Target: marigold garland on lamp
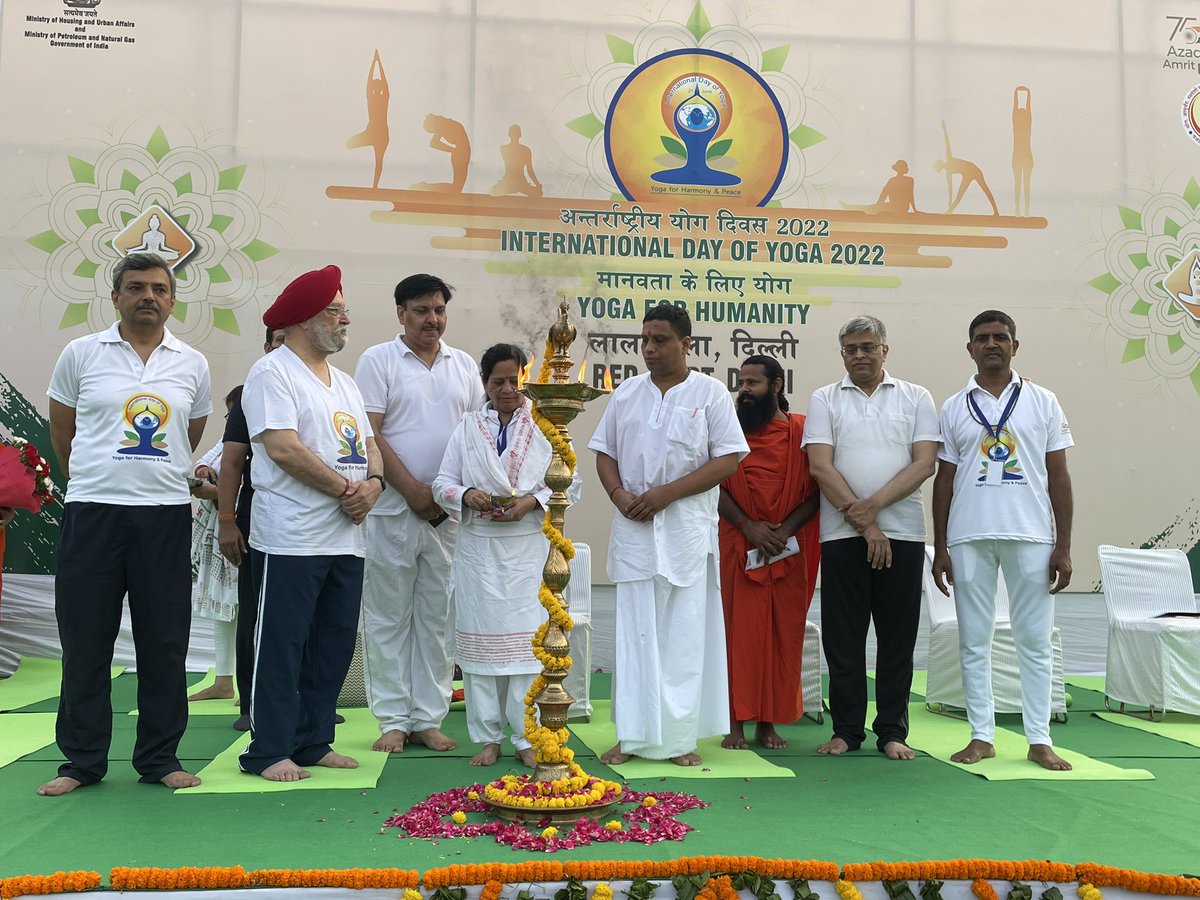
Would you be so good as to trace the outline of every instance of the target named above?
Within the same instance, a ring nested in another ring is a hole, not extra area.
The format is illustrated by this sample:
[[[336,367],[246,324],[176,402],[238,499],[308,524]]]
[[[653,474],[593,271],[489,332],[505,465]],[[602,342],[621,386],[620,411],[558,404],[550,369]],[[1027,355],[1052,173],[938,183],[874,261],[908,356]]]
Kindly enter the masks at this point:
[[[620,797],[623,789],[618,784],[588,775],[574,760],[573,751],[566,746],[570,735],[566,725],[573,698],[562,684],[572,664],[569,637],[573,622],[563,601],[563,591],[569,581],[574,548],[563,532],[567,495],[577,463],[567,427],[587,402],[608,392],[569,378],[574,366],[568,351],[578,332],[568,321],[568,306],[565,301],[559,307],[557,320],[550,328],[537,381],[524,387],[533,402],[532,417],[554,451],[545,481],[552,491],[542,528],[550,546],[538,595],[549,619],[539,627],[532,641],[534,655],[542,668],[525,697],[525,735],[535,751],[535,772],[533,776],[505,776],[485,786],[484,799],[501,818],[516,820],[536,813],[548,816],[550,826],[585,818],[595,819],[607,812]]]

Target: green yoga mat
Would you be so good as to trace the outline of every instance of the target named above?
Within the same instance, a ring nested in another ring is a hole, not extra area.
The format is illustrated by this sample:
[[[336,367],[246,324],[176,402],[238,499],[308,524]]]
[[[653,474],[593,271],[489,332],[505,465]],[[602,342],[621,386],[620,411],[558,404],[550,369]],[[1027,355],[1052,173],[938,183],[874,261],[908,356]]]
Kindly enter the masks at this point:
[[[0,716],[0,767],[6,766],[19,759],[54,743],[57,713],[8,713]]]
[[[62,676],[61,661],[26,657],[21,659],[16,672],[7,679],[0,679],[0,711],[11,711],[59,696]],[[124,671],[123,667],[111,667],[111,677],[116,678]]]
[[[699,741],[696,752],[704,759],[701,766],[683,767],[666,760],[661,761],[632,758],[628,762],[610,767],[626,780],[670,777],[694,779],[737,778],[793,778],[796,774],[791,770],[774,764],[761,757],[753,750],[729,750],[721,747],[721,736]],[[599,757],[616,743],[615,725],[610,721],[611,702],[607,700],[593,700],[592,722],[570,725],[571,732]]]
[[[1087,690],[1103,693],[1105,686],[1105,675],[1067,675],[1063,677],[1066,684],[1072,686]]]
[[[358,708],[338,710],[347,720],[338,726],[334,747],[338,752],[352,756],[360,762],[358,769],[336,769],[321,767],[311,767],[312,778],[290,783],[271,782],[257,776],[243,773],[238,769],[237,758],[249,743],[250,735],[244,734],[197,773],[203,782],[198,787],[175,791],[181,795],[279,792],[283,791],[375,788],[389,755],[369,750],[378,733],[376,721],[369,710]]]
[[[1064,772],[1045,770],[1026,759],[1028,746],[1023,736],[1002,728],[997,728],[994,741],[997,756],[971,765],[951,762],[950,756],[965,746],[970,736],[970,729],[964,722],[928,712],[923,704],[909,704],[910,730],[908,744],[942,762],[991,781],[1034,780],[1062,781],[1073,780],[1103,781],[1130,780],[1153,780],[1154,776],[1146,770],[1121,768],[1057,746],[1055,751],[1074,766],[1072,770]],[[875,712],[873,702],[868,712],[868,719],[873,718]]]
[[[1136,729],[1190,745],[1196,747],[1200,747],[1200,717],[1185,714],[1169,713],[1163,721],[1150,721],[1140,718],[1118,713],[1093,713],[1097,718],[1110,723]]]

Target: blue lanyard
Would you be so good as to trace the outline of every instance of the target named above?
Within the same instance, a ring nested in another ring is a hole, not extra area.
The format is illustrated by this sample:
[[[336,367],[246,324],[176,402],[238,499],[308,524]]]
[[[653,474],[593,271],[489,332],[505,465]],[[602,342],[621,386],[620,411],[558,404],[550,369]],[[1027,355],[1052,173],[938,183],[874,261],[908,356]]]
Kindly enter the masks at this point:
[[[507,431],[507,425],[501,425],[497,436],[496,447],[498,455],[502,455],[508,444]]]
[[[987,420],[973,396],[973,391],[969,392],[966,397],[970,413],[973,419],[986,428],[988,432],[996,441],[1000,440],[1001,432],[1012,414],[1021,392],[1022,384],[1019,380],[1013,389],[1009,399],[998,421],[994,427]]]

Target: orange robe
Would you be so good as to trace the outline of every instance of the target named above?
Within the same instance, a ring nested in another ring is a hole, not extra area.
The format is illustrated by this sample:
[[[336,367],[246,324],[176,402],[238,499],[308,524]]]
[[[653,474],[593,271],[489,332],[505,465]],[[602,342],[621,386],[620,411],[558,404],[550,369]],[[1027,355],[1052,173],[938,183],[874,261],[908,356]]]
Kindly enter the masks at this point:
[[[722,519],[719,526],[722,594],[726,630],[731,712],[736,721],[792,723],[802,716],[801,659],[807,612],[813,596],[820,554],[819,515],[815,515],[795,533],[802,552],[747,573],[744,563],[752,546],[739,529]],[[807,454],[801,449],[805,416],[790,413],[787,420],[773,419],[760,433],[745,435],[751,451],[731,477],[721,485],[750,519],[780,523],[818,488],[809,471]]]

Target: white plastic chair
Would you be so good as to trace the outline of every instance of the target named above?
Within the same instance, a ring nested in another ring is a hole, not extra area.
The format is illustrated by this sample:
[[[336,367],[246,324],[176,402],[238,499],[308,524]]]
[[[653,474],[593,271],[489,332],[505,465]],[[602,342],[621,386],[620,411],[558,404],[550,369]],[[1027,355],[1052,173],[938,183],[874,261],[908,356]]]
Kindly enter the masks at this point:
[[[564,598],[575,625],[570,635],[572,666],[563,684],[564,688],[575,698],[568,712],[569,720],[590,721],[593,708],[590,701],[591,651],[591,595],[592,579],[589,544],[575,541],[575,555],[570,562],[570,579],[564,591]]]
[[[923,592],[928,609],[930,622],[927,671],[926,709],[941,714],[947,714],[947,707],[965,710],[966,702],[962,683],[958,626],[952,588],[949,598],[937,588],[932,575],[933,548],[926,545],[926,566],[923,571]],[[992,688],[996,713],[1022,713],[1022,698],[1017,655],[1012,633],[1007,591],[1002,572],[998,572],[996,605],[996,623],[991,651]],[[1060,631],[1055,625],[1051,636],[1053,663],[1051,691],[1051,712],[1055,721],[1067,722],[1067,713]]]
[[[807,621],[803,642],[801,668],[801,690],[805,716],[812,719],[818,724],[823,724],[823,712],[826,707],[822,694],[821,669],[821,635],[819,627],[811,621]]]
[[[1162,614],[1200,611],[1193,589],[1189,561],[1183,552],[1176,549],[1131,549],[1101,544],[1098,553],[1109,624],[1105,689],[1105,702],[1111,710],[1110,699],[1117,702],[1122,713],[1127,703],[1146,708],[1151,719],[1170,711],[1200,714],[1200,619],[1184,617],[1155,618]]]

